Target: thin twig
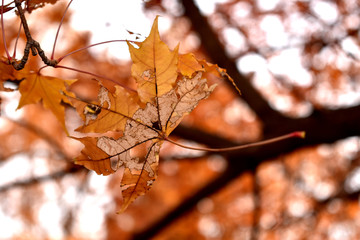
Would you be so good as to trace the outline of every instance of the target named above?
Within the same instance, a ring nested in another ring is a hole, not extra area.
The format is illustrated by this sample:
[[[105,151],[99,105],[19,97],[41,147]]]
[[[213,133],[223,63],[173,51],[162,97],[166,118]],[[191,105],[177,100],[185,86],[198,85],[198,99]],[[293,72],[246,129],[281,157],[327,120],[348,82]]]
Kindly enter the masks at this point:
[[[39,43],[32,38],[30,32],[24,13],[24,11],[21,6],[21,0],[15,0],[14,2],[21,20],[22,25],[24,29],[25,35],[27,39],[26,45],[24,50],[24,54],[20,62],[16,62],[15,60],[11,60],[11,62],[13,66],[16,70],[20,70],[24,68],[27,62],[29,56],[30,50],[31,48],[32,56],[36,56],[38,53],[44,63],[49,66],[56,66],[57,62],[56,60],[51,60],[47,58],[44,52],[41,48]]]
[[[5,34],[4,25],[3,17],[4,9],[4,0],[2,0],[1,11],[1,21],[2,33],[4,46],[7,57],[10,62],[11,60],[11,58],[9,53],[8,50],[6,42]]]
[[[20,38],[20,33],[22,28],[22,24],[20,23],[18,32],[17,37],[15,41],[14,50],[12,58],[14,58],[15,60],[16,56],[16,50],[19,38]]]
[[[193,147],[184,145],[174,141],[168,138],[165,138],[164,140],[181,147],[187,149],[202,151],[215,152],[225,152],[239,150],[252,147],[259,146],[272,143],[291,138],[304,138],[305,136],[305,132],[301,131],[298,131],[294,132],[277,137],[266,140],[253,143],[250,143],[242,145],[232,147],[222,148],[211,148]]]
[[[110,81],[130,91],[136,92],[137,91],[119,82],[105,76],[97,74],[82,70],[69,67],[61,65],[56,65],[55,68],[61,68],[69,70],[74,71],[85,74]]]
[[[64,59],[65,58],[71,55],[76,53],[87,49],[98,45],[110,43],[115,42],[132,42],[134,41],[122,40],[110,40],[108,41],[101,42],[93,44],[92,44],[88,46],[83,47],[79,49],[73,51],[57,59],[58,63]]]
[[[67,6],[65,10],[61,20],[58,28],[57,31],[55,38],[52,52],[51,57],[52,61],[54,58],[55,50],[58,37],[60,30],[66,14],[73,0],[70,0],[70,1]]]

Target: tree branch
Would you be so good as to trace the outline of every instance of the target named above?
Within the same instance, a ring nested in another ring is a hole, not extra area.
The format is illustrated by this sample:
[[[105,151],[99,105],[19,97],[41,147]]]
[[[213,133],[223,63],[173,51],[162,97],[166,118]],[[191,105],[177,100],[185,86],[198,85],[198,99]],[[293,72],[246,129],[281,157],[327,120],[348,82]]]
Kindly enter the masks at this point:
[[[183,202],[176,208],[143,231],[135,235],[133,239],[149,239],[166,227],[173,221],[184,215],[194,207],[198,201],[220,190],[234,179],[247,171],[254,171],[261,163],[303,147],[326,143],[332,143],[343,138],[360,135],[360,106],[356,106],[344,109],[315,111],[310,116],[305,118],[295,119],[287,118],[271,108],[267,102],[253,87],[247,79],[243,75],[239,73],[234,62],[226,56],[225,52],[217,37],[213,32],[206,20],[201,14],[192,0],[182,0],[185,11],[185,15],[189,17],[193,25],[194,30],[199,33],[204,48],[214,62],[221,63],[221,67],[226,68],[229,74],[234,78],[238,88],[242,90],[244,99],[264,123],[264,134],[265,138],[269,138],[298,130],[306,131],[306,140],[292,139],[259,147],[251,148],[226,154],[228,163],[228,168],[223,174],[208,184]],[[173,131],[177,136],[193,140],[207,145],[213,147],[223,147],[234,146],[235,143],[225,139],[220,136],[216,136],[197,129],[190,128],[183,126],[179,126]]]
[[[201,40],[201,45],[210,58],[214,63],[218,63],[219,66],[226,69],[228,74],[233,78],[237,87],[241,90],[242,94],[241,96],[248,105],[253,109],[260,119],[267,120],[266,124],[273,122],[277,122],[281,121],[285,118],[283,115],[271,108],[267,101],[263,97],[250,83],[249,79],[240,73],[237,68],[236,63],[226,55],[223,45],[221,44],[217,35],[209,24],[206,18],[202,15],[197,7],[192,0],[181,0],[185,10],[184,15],[190,19],[193,29],[199,36]],[[230,87],[238,94],[234,88],[231,82],[227,81]]]
[[[214,180],[184,201],[180,205],[143,231],[135,235],[133,239],[149,239],[166,227],[173,221],[184,215],[192,209],[198,201],[220,190],[226,185],[242,174],[248,171],[255,171],[258,166],[264,162],[293,151],[302,147],[325,143],[331,143],[337,140],[352,136],[360,135],[360,105],[356,107],[323,112],[320,117],[314,115],[307,118],[295,120],[289,125],[275,131],[273,132],[287,131],[287,129],[297,127],[302,130],[307,130],[307,135],[306,139],[292,139],[258,147],[251,148],[225,154],[227,156],[228,166],[227,170]],[[203,143],[212,145],[222,141],[219,136],[212,136],[208,132],[202,136],[201,131],[179,126],[178,130],[174,130],[175,134],[181,137],[185,136],[190,139]],[[230,143],[225,138],[224,142]]]
[[[78,172],[85,171],[85,170],[86,169],[81,166],[73,165],[73,166],[67,169],[61,170],[47,175],[36,177],[26,180],[13,182],[6,185],[0,186],[0,193],[5,192],[11,189],[19,187],[25,187],[36,184],[46,181],[57,179],[58,179],[65,176],[69,174],[73,174]]]
[[[22,25],[24,29],[25,35],[27,39],[26,45],[24,50],[24,54],[20,62],[16,62],[14,58],[11,62],[12,66],[17,70],[20,70],[24,68],[27,62],[29,56],[30,50],[31,49],[33,57],[39,54],[39,55],[44,63],[49,66],[53,66],[53,67],[57,65],[57,61],[56,60],[52,60],[47,58],[39,43],[32,38],[24,13],[24,11],[21,6],[21,0],[15,0],[14,2],[21,20]]]

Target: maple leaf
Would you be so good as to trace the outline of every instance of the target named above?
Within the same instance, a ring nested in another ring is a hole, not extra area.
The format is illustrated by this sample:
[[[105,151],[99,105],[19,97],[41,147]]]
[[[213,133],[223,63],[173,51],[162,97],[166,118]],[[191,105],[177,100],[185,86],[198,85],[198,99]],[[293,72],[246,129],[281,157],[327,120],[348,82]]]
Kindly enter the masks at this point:
[[[190,113],[198,104],[201,100],[207,98],[214,89],[215,85],[208,87],[206,79],[201,76],[206,69],[191,55],[178,55],[177,48],[172,52],[160,39],[157,27],[157,18],[156,18],[148,38],[136,48],[129,44],[129,49],[133,60],[132,73],[138,84],[137,95],[117,85],[115,93],[111,93],[104,87],[100,87],[97,104],[85,102],[73,104],[86,123],[77,130],[84,132],[92,132],[103,133],[107,131],[114,131],[121,132],[122,136],[118,138],[103,136],[92,138],[87,137],[79,139],[85,146],[80,155],[75,162],[97,172],[99,174],[108,175],[122,168],[124,172],[121,184],[123,203],[119,212],[124,211],[138,196],[143,195],[150,189],[158,174],[159,155],[162,144],[181,121],[185,115]]]
[[[85,145],[85,148],[82,150],[81,155],[76,158],[75,161],[76,164],[82,165],[89,169],[93,170],[98,174],[108,175],[115,172],[110,165],[110,163],[108,160],[108,154],[104,152],[104,151],[97,147],[97,141],[95,138],[87,137],[81,138],[77,138],[73,137],[73,139],[75,139],[79,141]],[[84,161],[80,159],[89,158],[87,157],[89,157],[92,159],[97,159],[97,161]],[[80,160],[78,161],[79,158]]]
[[[174,51],[170,51],[166,44],[160,40],[160,36],[158,30],[158,17],[156,17],[149,35],[144,42],[140,43],[138,49],[129,43],[128,44],[131,57],[133,62],[132,69],[132,74],[138,84],[137,91],[142,102],[156,101],[156,97],[158,97],[169,91],[173,86],[177,78],[177,74],[178,46]]]
[[[190,53],[186,54],[183,54],[179,55],[178,65],[178,69],[183,76],[190,77],[196,72],[205,70],[203,67],[195,57],[194,54]]]
[[[139,108],[132,116],[127,118],[122,138],[116,139],[105,136],[90,140],[86,139],[81,141],[86,145],[81,156],[77,158],[76,163],[96,171],[97,173],[106,175],[110,172],[109,165],[114,172],[121,167],[125,167],[125,173],[122,180],[122,193],[124,200],[121,211],[125,210],[129,204],[139,196],[145,194],[157,177],[157,171],[159,159],[159,153],[162,142],[180,122],[182,118],[196,107],[199,101],[208,97],[216,86],[207,87],[206,80],[201,78],[202,73],[200,72],[191,79],[184,77],[178,81],[176,87],[159,97],[157,103],[148,102],[145,108]],[[136,149],[142,145],[148,145],[142,158],[136,155]],[[95,153],[91,152],[94,147],[95,144],[97,148]],[[103,153],[107,153],[107,157],[103,157]]]
[[[237,86],[234,80],[226,71],[226,69],[221,68],[216,64],[208,63],[207,61],[203,60],[198,60],[198,63],[202,65],[204,68],[205,72],[210,73],[211,73],[216,76],[223,78],[224,78],[232,83],[233,87],[236,89],[239,94],[241,94],[241,92],[239,88]]]
[[[182,75],[189,77],[191,76],[195,73],[199,71],[210,73],[218,77],[223,78],[231,82],[234,87],[238,92],[240,94],[242,93],[241,92],[238,88],[235,82],[231,77],[226,71],[226,69],[221,68],[216,64],[211,64],[204,60],[200,60],[196,59],[194,55],[191,53],[187,53],[189,54],[185,54],[179,55],[178,68],[178,72],[179,70]]]
[[[85,124],[77,129],[75,130],[82,132],[90,132],[103,133],[109,131],[122,131],[129,116],[132,116],[139,107],[139,99],[136,93],[130,92],[119,86],[114,87],[116,88],[115,93],[112,93],[102,86],[100,89],[98,96],[99,104],[91,104],[82,102],[75,99],[71,101],[78,111],[79,115],[83,118]]]
[[[26,78],[20,83],[19,90],[21,94],[21,97],[19,102],[18,109],[28,104],[37,103],[41,101],[44,107],[51,110],[56,117],[60,122],[66,132],[65,121],[65,109],[60,102],[70,103],[65,95],[70,96],[74,96],[74,94],[66,90],[66,85],[70,85],[77,80],[65,80],[53,77],[40,75],[39,73],[31,73],[27,74],[19,74]]]

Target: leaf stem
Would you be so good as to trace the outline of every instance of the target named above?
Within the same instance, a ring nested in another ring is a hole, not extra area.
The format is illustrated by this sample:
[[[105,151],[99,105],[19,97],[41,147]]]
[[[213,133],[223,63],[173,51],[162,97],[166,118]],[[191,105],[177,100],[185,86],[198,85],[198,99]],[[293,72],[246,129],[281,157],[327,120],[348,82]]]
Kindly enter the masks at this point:
[[[8,50],[6,42],[5,34],[4,25],[3,17],[4,11],[4,0],[2,0],[1,11],[1,23],[2,33],[4,46],[7,57],[9,61],[11,61],[11,57]]]
[[[58,27],[54,42],[51,57],[50,59],[53,60],[54,58],[55,50],[58,37],[60,30],[66,14],[73,0],[70,0],[70,1],[67,6],[64,12],[61,20]]]
[[[85,74],[90,75],[95,77],[104,79],[112,82],[118,85],[119,85],[127,90],[135,92],[137,91],[119,82],[105,76],[97,74],[82,70],[65,66],[61,65],[56,65],[55,68],[61,68],[69,70],[74,71]]]
[[[63,56],[57,59],[58,63],[59,62],[65,58],[71,55],[76,53],[87,49],[98,45],[110,43],[115,42],[125,42],[129,40],[110,40],[108,41],[101,42],[93,44],[92,44],[88,46],[83,47],[66,54],[66,55]],[[133,41],[128,41],[131,42]]]
[[[297,131],[277,137],[253,143],[250,143],[242,145],[232,147],[222,148],[209,148],[193,147],[184,145],[174,141],[166,137],[163,139],[173,144],[186,149],[202,151],[215,152],[222,152],[233,151],[252,147],[264,145],[292,138],[305,138],[305,132],[303,131]]]
[[[17,37],[15,42],[14,47],[13,57],[11,57],[15,59],[16,57],[16,50],[19,38],[20,38],[20,34],[22,27],[22,23],[20,23],[20,24]]]

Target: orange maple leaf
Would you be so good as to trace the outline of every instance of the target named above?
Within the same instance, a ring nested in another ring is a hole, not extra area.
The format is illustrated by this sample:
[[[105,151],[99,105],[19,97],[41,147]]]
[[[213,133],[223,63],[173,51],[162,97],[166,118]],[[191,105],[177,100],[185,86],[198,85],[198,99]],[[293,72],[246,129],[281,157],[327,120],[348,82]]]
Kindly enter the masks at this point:
[[[115,86],[116,91],[113,94],[104,87],[101,87],[98,95],[99,103],[95,104],[87,103],[74,99],[70,100],[77,110],[79,114],[83,119],[85,123],[84,125],[76,129],[77,131],[82,132],[89,132],[104,133],[108,131],[121,131],[124,129],[126,122],[130,116],[132,116],[139,107],[139,100],[138,95],[134,92],[130,92],[119,86]],[[93,105],[93,109],[91,109]]]
[[[65,121],[65,109],[60,102],[70,103],[65,95],[70,96],[74,96],[74,94],[66,90],[66,85],[70,85],[77,80],[65,80],[53,77],[40,75],[39,73],[31,73],[29,74],[24,74],[25,79],[20,83],[19,90],[21,94],[21,97],[19,102],[18,109],[28,104],[37,103],[41,101],[44,107],[51,110],[60,122],[66,132]]]
[[[178,65],[178,69],[183,76],[190,77],[196,72],[205,70],[204,68],[195,57],[194,54],[190,53],[186,54],[183,54],[179,55]]]
[[[195,73],[200,71],[201,72],[211,73],[212,74],[220,78],[224,78],[232,83],[232,84],[239,94],[241,94],[241,92],[238,88],[235,82],[231,77],[226,71],[226,69],[221,68],[216,64],[209,63],[205,60],[200,60],[196,59],[194,55],[191,53],[187,53],[189,54],[185,54],[179,55],[178,66],[178,70],[181,74],[185,76],[190,77]]]
[[[144,42],[140,43],[138,49],[129,43],[128,44],[131,57],[133,62],[132,69],[132,74],[138,84],[137,91],[141,101],[145,103],[148,102],[156,101],[156,97],[159,97],[165,93],[172,89],[177,77],[176,70],[177,72],[178,46],[174,51],[170,51],[166,44],[160,40],[160,36],[158,30],[158,17],[156,17],[153,24],[150,34]]]
[[[97,139],[89,137],[81,138],[77,138],[73,137],[73,139],[75,139],[79,141],[84,144],[85,148],[81,151],[81,155],[79,156],[75,159],[75,163],[81,165],[85,166],[86,168],[94,170],[97,174],[109,175],[115,172],[111,166],[110,160],[109,162],[108,154],[104,152],[104,151],[97,147]],[[82,159],[89,158],[87,157],[91,157],[91,159],[97,159],[97,161],[85,161],[81,160]]]
[[[198,104],[201,100],[207,98],[214,89],[215,85],[208,87],[206,79],[201,76],[206,70],[192,54],[178,56],[178,46],[174,51],[170,51],[166,45],[161,41],[157,27],[159,18],[156,18],[149,36],[144,42],[139,44],[139,50],[129,43],[129,49],[133,62],[132,75],[138,83],[137,96],[118,86],[114,95],[103,87],[99,90],[98,104],[89,103],[73,104],[86,123],[78,129],[83,132],[90,132],[121,131],[122,136],[116,139],[106,136],[92,138],[84,138],[80,140],[85,146],[80,156],[76,158],[75,162],[95,171],[99,174],[108,175],[112,171],[116,171],[120,168],[124,168],[124,173],[121,184],[123,202],[120,212],[124,211],[138,196],[143,195],[148,191],[157,177],[160,149],[163,142],[177,126],[186,114],[190,113]]]

